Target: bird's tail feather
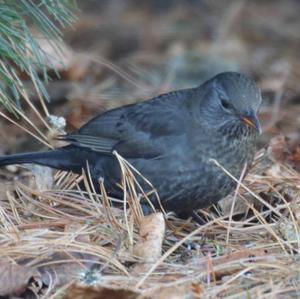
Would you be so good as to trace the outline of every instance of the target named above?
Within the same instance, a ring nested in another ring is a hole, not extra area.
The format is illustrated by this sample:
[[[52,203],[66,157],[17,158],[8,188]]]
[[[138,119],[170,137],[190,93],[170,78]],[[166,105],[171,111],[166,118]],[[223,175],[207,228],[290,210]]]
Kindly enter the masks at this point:
[[[2,166],[14,164],[21,164],[32,163],[47,166],[58,169],[65,170],[70,170],[70,165],[76,173],[78,170],[80,173],[82,166],[82,157],[78,160],[78,155],[75,148],[67,147],[62,148],[53,150],[38,152],[33,152],[16,154],[4,156],[0,156],[0,167]]]

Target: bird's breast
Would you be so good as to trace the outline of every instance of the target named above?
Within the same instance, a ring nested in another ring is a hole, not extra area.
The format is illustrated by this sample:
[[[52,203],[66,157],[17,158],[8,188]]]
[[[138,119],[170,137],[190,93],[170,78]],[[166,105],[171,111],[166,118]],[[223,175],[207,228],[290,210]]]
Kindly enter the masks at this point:
[[[241,138],[238,140],[228,140],[223,136],[219,137],[207,136],[206,141],[203,137],[196,143],[197,138],[190,140],[186,140],[184,144],[173,144],[165,154],[155,159],[137,159],[130,161],[153,185],[158,191],[161,200],[165,207],[171,210],[176,210],[186,208],[192,209],[197,208],[202,208],[216,202],[227,195],[234,189],[235,183],[223,170],[211,161],[212,159],[216,160],[228,171],[235,177],[239,179],[246,162],[249,166],[252,162],[255,150],[255,138]],[[183,141],[178,139],[178,143]]]
[[[185,172],[190,174],[186,176],[186,185],[191,187],[187,190],[190,197],[188,199],[188,204],[195,208],[208,206],[213,203],[215,203],[232,192],[236,185],[236,182],[223,170],[225,169],[233,176],[238,179],[239,179],[243,171],[244,165],[247,164],[247,170],[249,170],[253,160],[255,152],[255,143],[256,135],[237,138],[239,139],[228,139],[224,136],[208,136],[208,140],[201,140],[201,147],[194,144],[193,159],[193,163],[189,172]],[[216,165],[213,160],[216,160],[224,169]],[[194,150],[198,148],[198,151]]]

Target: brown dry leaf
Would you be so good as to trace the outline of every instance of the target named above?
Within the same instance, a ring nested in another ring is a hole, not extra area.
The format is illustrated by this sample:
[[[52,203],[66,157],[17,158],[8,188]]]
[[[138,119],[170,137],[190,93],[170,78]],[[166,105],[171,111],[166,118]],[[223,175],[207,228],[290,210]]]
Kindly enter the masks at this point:
[[[63,299],[151,299],[151,297],[147,297],[143,296],[136,292],[131,290],[125,289],[110,288],[102,286],[91,286],[77,285],[75,284],[70,287],[66,296],[63,297]],[[164,297],[167,298],[169,297]]]
[[[49,260],[43,261],[48,264],[39,268],[39,272],[41,273],[42,279],[43,284],[53,287],[58,287],[78,278],[80,271],[86,271],[87,269],[86,265],[81,261],[87,258],[83,253],[74,252],[70,252],[66,253],[60,252],[61,253],[56,253],[51,256]]]
[[[53,185],[53,171],[50,167],[32,164],[28,164],[27,163],[26,168],[30,169],[33,174],[34,178],[35,179],[30,181],[31,187],[40,191],[51,190],[51,189]]]
[[[51,284],[56,286],[61,286],[69,282],[74,279],[77,279],[80,271],[87,271],[93,264],[92,262],[95,258],[87,254],[80,252],[59,252],[53,254],[47,262],[47,264],[39,269],[42,275],[42,280],[45,285],[49,286]],[[69,233],[76,233],[77,230],[80,229],[80,224],[73,224],[65,226],[65,231]],[[83,243],[89,243],[90,241],[89,236],[85,235],[78,235],[75,239]],[[89,262],[84,262],[85,260],[89,260]]]
[[[230,195],[219,201],[218,203],[222,210],[224,216],[229,216],[231,212],[232,204],[233,204],[234,196]],[[245,214],[246,214],[249,209],[249,208],[245,201],[241,200],[238,198],[236,198],[232,215]]]
[[[160,258],[162,250],[162,244],[164,236],[165,230],[165,221],[162,213],[155,213],[144,217],[144,218],[140,226],[139,238],[134,248],[134,253],[137,257],[141,258],[142,264],[138,264],[134,269],[135,273],[136,272],[146,271],[150,266],[151,268],[152,263],[156,261]]]
[[[290,155],[290,160],[294,165],[295,169],[299,172],[300,172],[300,145],[296,145],[292,152],[291,157]]]
[[[282,172],[283,172],[282,168],[280,164],[273,164],[272,166],[267,169],[266,168],[265,174],[271,177],[276,178],[281,178],[282,176]]]
[[[289,154],[288,146],[286,138],[284,135],[280,135],[273,137],[270,141],[267,150],[267,151],[269,158],[272,160],[280,163],[285,161]]]
[[[28,286],[29,280],[33,277],[39,276],[36,270],[33,268],[26,266],[19,265],[8,262],[0,262],[0,296],[16,295],[20,294],[25,291],[26,287]]]
[[[189,299],[199,298],[203,291],[202,285],[191,283],[182,285],[174,286],[165,288],[165,287],[158,288],[154,290],[146,292],[144,294],[128,289],[115,288],[102,286],[87,286],[75,284],[70,287],[67,295],[62,299],[167,299],[180,299],[184,298]]]
[[[268,157],[274,162],[278,162],[273,165],[274,167],[275,165],[275,177],[277,177],[276,172],[277,174],[278,168],[278,164],[281,164],[286,163],[290,165],[295,169],[298,171],[300,170],[300,146],[292,140],[287,138],[283,135],[279,135],[272,138],[269,143],[267,150]],[[273,171],[274,173],[274,168]]]
[[[300,145],[298,145],[294,150],[291,157],[291,160],[296,162],[300,162]]]
[[[62,77],[66,80],[75,81],[79,81],[84,79],[90,73],[94,74],[92,70],[93,64],[91,60],[84,56],[79,54],[74,53],[73,57],[70,64],[68,68],[61,73]]]
[[[150,292],[146,292],[145,295],[151,297],[149,298],[158,299],[180,299],[184,298],[188,299],[201,298],[200,295],[202,294],[203,290],[202,286],[198,284],[190,283],[182,285],[177,285],[170,287],[162,287]]]
[[[299,238],[299,234],[297,229],[294,223],[289,220],[283,220],[279,223],[278,228],[278,229],[280,233],[284,239],[290,242],[297,242]]]

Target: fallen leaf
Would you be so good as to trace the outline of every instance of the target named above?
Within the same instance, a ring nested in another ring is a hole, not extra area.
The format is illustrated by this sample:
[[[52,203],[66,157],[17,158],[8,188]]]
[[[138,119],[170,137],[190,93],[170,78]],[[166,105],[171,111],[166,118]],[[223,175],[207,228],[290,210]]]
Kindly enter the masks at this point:
[[[63,298],[64,299],[152,299],[149,297],[141,296],[140,293],[127,289],[121,289],[109,287],[99,286],[91,286],[79,285],[76,284],[69,287],[68,292]]]
[[[53,185],[53,171],[50,167],[33,164],[26,164],[26,168],[30,169],[34,176],[34,180],[32,182],[31,181],[33,189],[36,185],[37,190],[41,191],[50,190],[52,190],[51,189]]]
[[[297,242],[299,238],[299,234],[297,229],[294,223],[289,220],[283,220],[279,222],[278,229],[280,233],[284,239],[290,242]]]
[[[85,253],[79,252],[57,252],[52,255],[46,262],[45,266],[39,268],[39,270],[42,275],[42,280],[45,285],[53,287],[54,286],[58,287],[63,285],[73,280],[78,278],[81,271],[88,271],[93,264],[95,257]],[[71,233],[75,234],[80,229],[81,225],[78,224],[65,225],[65,232],[71,234]],[[80,242],[88,244],[90,240],[88,235],[79,235],[75,239]],[[89,262],[85,262],[86,259]],[[42,262],[45,263],[45,261]]]
[[[300,171],[300,145],[296,145],[294,148],[290,157],[290,160],[293,164],[295,168],[299,173]]]
[[[292,154],[291,159],[291,160],[296,162],[300,162],[300,145],[297,145]]]
[[[139,272],[141,271],[145,271],[156,261],[160,258],[162,250],[162,244],[164,236],[165,230],[165,223],[164,218],[162,213],[155,213],[150,215],[145,216],[140,226],[139,238],[135,246],[133,251],[135,255],[141,259],[141,263],[137,265],[134,270]]]
[[[198,284],[192,283],[187,283],[185,284],[175,285],[171,287],[162,287],[150,292],[145,292],[144,296],[145,295],[148,296],[152,299],[181,299],[183,298],[188,299],[192,299],[201,298],[200,295],[202,294],[203,290],[202,286]]]
[[[270,159],[277,162],[281,163],[285,161],[289,154],[288,146],[286,137],[283,135],[279,135],[274,137],[270,140],[267,150],[267,153]]]
[[[12,262],[0,262],[0,296],[18,295],[25,291],[31,278],[39,276],[38,272],[33,268],[26,266],[10,263]]]
[[[233,204],[234,196],[232,195],[230,195],[219,201],[218,204],[221,208],[224,216],[229,216],[231,212],[232,204]],[[249,207],[246,203],[246,202],[242,200],[237,197],[235,201],[234,207],[232,215],[245,214],[246,214],[249,209]]]
[[[186,283],[186,284],[171,286],[173,287],[159,287],[153,290],[144,292],[142,293],[128,289],[121,288],[117,288],[102,286],[88,286],[76,284],[70,286],[67,293],[63,299],[180,299],[184,298],[189,299],[193,299],[200,298],[199,295],[202,295],[203,289],[201,285],[193,283]]]
[[[74,81],[78,81],[82,80],[88,76],[91,72],[94,76],[94,72],[92,69],[94,65],[94,63],[88,58],[80,54],[76,54],[74,53],[71,61],[69,67],[62,72],[62,77],[66,80]]]
[[[66,253],[61,252],[53,254],[48,260],[42,261],[47,264],[38,269],[42,277],[42,281],[44,285],[54,287],[58,287],[63,285],[73,280],[74,279],[78,279],[80,271],[85,271],[88,269],[82,261],[85,257],[85,255],[81,253],[75,252],[70,252]]]

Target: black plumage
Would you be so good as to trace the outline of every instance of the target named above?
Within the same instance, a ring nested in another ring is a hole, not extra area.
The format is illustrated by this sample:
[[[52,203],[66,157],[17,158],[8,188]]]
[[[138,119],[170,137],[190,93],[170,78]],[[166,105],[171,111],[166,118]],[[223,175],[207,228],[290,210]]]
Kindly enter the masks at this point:
[[[25,153],[0,157],[0,165],[27,163],[34,163],[79,173],[88,163],[92,177],[95,182],[102,176],[109,193],[116,196],[120,196],[120,190],[117,186],[121,179],[120,167],[112,151],[116,151],[126,159],[150,181],[157,190],[163,205],[166,209],[181,212],[206,207],[222,198],[232,191],[235,186],[235,182],[209,159],[215,159],[233,175],[239,177],[245,164],[251,165],[255,151],[256,136],[260,131],[260,125],[257,118],[257,114],[261,101],[261,94],[254,81],[241,73],[227,72],[218,75],[198,87],[194,88],[170,92],[146,101],[111,110],[93,119],[75,132],[66,135],[61,138],[69,142],[68,146],[44,152]]]

